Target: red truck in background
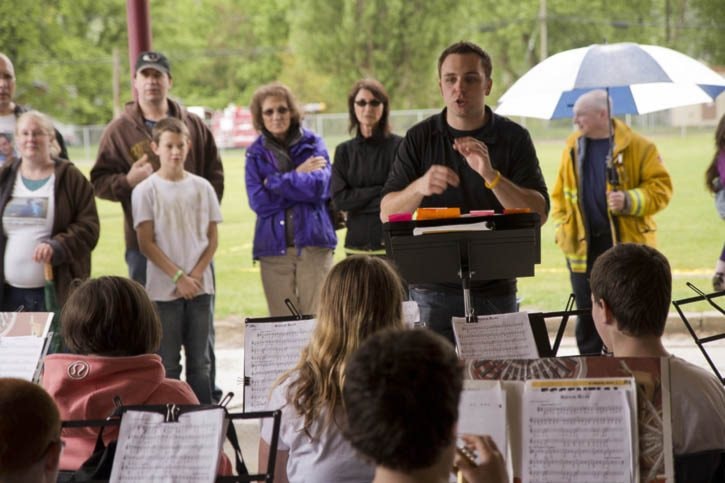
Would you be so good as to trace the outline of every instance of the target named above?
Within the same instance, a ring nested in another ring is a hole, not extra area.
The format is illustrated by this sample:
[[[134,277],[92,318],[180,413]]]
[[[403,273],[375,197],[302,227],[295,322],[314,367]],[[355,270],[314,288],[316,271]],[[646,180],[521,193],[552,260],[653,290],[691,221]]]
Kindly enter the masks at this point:
[[[246,148],[257,138],[258,134],[253,126],[251,111],[247,108],[231,104],[221,111],[213,112],[210,121],[210,128],[214,136],[218,148],[223,149]]]

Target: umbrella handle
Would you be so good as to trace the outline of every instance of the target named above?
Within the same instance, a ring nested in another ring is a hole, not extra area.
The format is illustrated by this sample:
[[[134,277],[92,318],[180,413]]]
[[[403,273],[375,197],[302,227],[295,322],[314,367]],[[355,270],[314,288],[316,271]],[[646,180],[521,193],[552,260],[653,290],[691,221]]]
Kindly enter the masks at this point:
[[[53,274],[53,269],[52,264],[48,263],[44,263],[44,277],[46,281],[53,281],[54,277]]]

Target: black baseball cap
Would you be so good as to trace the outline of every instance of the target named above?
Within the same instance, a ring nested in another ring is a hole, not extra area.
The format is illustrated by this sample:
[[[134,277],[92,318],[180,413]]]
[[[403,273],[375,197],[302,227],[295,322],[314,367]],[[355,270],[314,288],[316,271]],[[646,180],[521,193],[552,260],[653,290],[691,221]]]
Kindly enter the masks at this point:
[[[151,68],[163,73],[170,74],[170,65],[168,60],[162,53],[151,51],[144,51],[138,55],[135,68],[135,72],[137,73],[141,70],[147,68]]]

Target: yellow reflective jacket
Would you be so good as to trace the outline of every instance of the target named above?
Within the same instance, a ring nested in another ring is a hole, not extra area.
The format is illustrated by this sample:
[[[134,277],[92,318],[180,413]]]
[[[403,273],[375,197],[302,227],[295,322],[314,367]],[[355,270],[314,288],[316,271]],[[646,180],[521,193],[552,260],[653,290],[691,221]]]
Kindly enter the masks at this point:
[[[617,189],[625,192],[627,200],[625,208],[622,212],[608,212],[615,244],[631,242],[656,246],[656,225],[652,215],[665,208],[671,199],[673,187],[670,177],[654,144],[633,131],[630,127],[614,118],[614,135],[615,143],[613,157],[620,183]],[[571,271],[584,273],[587,267],[587,239],[585,219],[586,214],[582,212],[579,196],[581,181],[578,174],[581,169],[585,138],[577,131],[568,137],[566,147],[563,152],[555,184],[551,196],[552,205],[551,218],[554,222],[556,231],[555,240],[564,253]],[[612,190],[612,186],[608,184],[607,191]]]

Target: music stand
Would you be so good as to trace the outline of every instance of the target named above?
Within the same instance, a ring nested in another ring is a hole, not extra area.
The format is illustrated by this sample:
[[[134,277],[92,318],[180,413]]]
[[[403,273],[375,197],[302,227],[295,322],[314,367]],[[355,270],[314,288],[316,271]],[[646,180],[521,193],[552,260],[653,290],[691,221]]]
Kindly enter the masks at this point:
[[[257,481],[274,481],[274,474],[281,421],[281,409],[273,411],[263,411],[244,413],[227,413],[226,417],[229,421],[230,427],[227,431],[226,439],[231,442],[237,460],[236,469],[238,473],[246,472],[246,468],[236,434],[236,429],[233,425],[233,420],[243,420],[273,418],[272,434],[266,472],[259,472],[252,474],[241,474],[229,476],[216,476],[215,483],[237,483]],[[122,414],[117,417],[110,417],[106,419],[72,420],[61,421],[61,428],[82,428],[114,426],[120,425]],[[133,406],[121,407],[121,412],[129,409],[159,411],[162,406],[156,405],[150,406]],[[58,481],[70,481],[74,471],[63,470],[59,474]]]
[[[725,333],[700,338],[695,331],[682,310],[681,306],[700,301],[706,301],[719,312],[725,315],[725,310],[712,299],[725,296],[725,291],[708,294],[703,292],[691,283],[687,281],[686,285],[699,295],[698,296],[677,300],[672,302],[679,315],[693,339],[718,379],[725,385],[725,380],[705,348],[705,344],[719,340],[725,339]]]
[[[402,276],[408,284],[442,283],[460,283],[463,291],[465,317],[468,322],[476,322],[476,316],[470,300],[470,282],[513,278],[534,275],[534,265],[540,263],[540,216],[534,213],[511,214],[383,223],[387,256],[394,261]],[[414,228],[450,226],[450,231],[414,236]],[[484,222],[488,225],[488,230],[476,231],[455,231],[468,229],[465,225]]]
[[[539,333],[543,330],[548,343],[548,331],[545,323],[546,319],[553,318],[561,318],[553,344],[548,346],[548,354],[542,354],[540,348],[540,353],[541,357],[556,357],[570,316],[581,316],[591,313],[591,309],[573,309],[575,301],[575,295],[571,293],[563,311],[559,311],[544,313],[541,312],[528,314],[537,343],[539,346],[539,338],[543,336]],[[540,335],[537,338],[537,330]],[[542,343],[541,347],[545,347]],[[540,327],[543,325],[543,329]]]

